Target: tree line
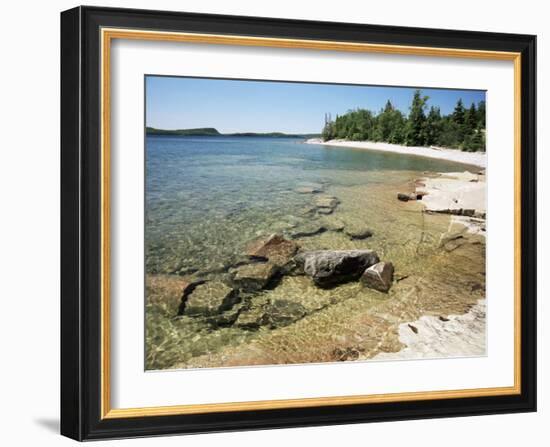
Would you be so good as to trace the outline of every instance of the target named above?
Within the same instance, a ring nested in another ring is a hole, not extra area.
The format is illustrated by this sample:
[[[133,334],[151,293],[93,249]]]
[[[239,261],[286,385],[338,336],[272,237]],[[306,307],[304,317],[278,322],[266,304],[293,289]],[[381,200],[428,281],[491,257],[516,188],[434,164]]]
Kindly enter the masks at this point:
[[[353,141],[370,141],[383,142],[413,146],[436,146],[460,149],[464,151],[485,151],[485,101],[480,101],[477,105],[472,103],[468,109],[464,105],[462,99],[458,100],[452,114],[442,115],[439,107],[433,106],[428,107],[428,96],[423,96],[420,90],[416,90],[407,116],[394,107],[389,99],[384,108],[376,114],[369,110],[361,109],[351,110],[333,120],[329,115],[325,117],[325,124],[321,134],[324,141],[335,139],[345,139]]]

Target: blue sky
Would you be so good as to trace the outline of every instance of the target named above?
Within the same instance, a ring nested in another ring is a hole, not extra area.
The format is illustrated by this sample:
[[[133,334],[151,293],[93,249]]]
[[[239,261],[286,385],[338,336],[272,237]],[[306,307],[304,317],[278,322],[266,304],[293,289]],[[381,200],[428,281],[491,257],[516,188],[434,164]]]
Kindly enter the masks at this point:
[[[216,127],[221,133],[242,132],[264,132],[279,131],[289,133],[319,133],[323,127],[325,113],[342,114],[351,109],[364,108],[377,112],[382,108],[388,99],[399,109],[407,114],[415,88],[296,83],[261,81],[248,81],[146,76],[146,126],[165,129],[177,129],[207,127]],[[442,114],[451,113],[458,99],[462,98],[466,107],[485,99],[485,91],[434,89],[421,89],[424,95],[429,96],[428,105],[440,106]]]

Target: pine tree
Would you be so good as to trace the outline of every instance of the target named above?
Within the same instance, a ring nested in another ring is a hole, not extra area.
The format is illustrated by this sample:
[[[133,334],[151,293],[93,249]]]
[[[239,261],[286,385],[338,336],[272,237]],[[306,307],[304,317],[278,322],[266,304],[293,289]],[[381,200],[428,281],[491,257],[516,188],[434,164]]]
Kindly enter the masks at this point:
[[[452,115],[452,121],[454,125],[454,129],[456,136],[456,141],[454,145],[462,149],[464,146],[464,141],[467,135],[465,122],[466,116],[466,111],[464,107],[462,99],[461,98],[458,100]]]
[[[478,127],[485,129],[486,125],[486,104],[484,100],[478,103],[477,110],[477,119]]]
[[[373,136],[374,141],[382,141],[386,142],[390,140],[390,136],[392,131],[393,122],[393,116],[394,108],[390,101],[388,100],[383,110],[379,114],[376,118],[376,124]]]
[[[481,101],[465,109],[462,100],[458,100],[452,113],[447,115],[443,116],[439,108],[432,106],[426,115],[428,97],[422,95],[420,90],[416,90],[413,97],[408,118],[388,100],[378,114],[373,114],[370,110],[364,109],[349,110],[343,115],[337,115],[334,121],[330,114],[325,114],[325,122],[322,133],[323,140],[338,138],[355,141],[362,140],[380,141],[411,146],[434,145],[471,151],[485,151],[485,101]]]
[[[426,96],[421,96],[420,90],[416,90],[414,94],[407,123],[406,138],[405,143],[410,146],[421,146],[425,144],[425,125],[426,117],[424,111],[428,97]]]
[[[469,135],[473,134],[478,126],[478,116],[476,108],[473,102],[470,107],[466,112],[464,121],[465,131],[465,135]]]
[[[432,106],[429,112],[426,120],[425,131],[426,138],[425,145],[433,145],[438,144],[442,128],[440,108]]]
[[[465,109],[463,105],[462,99],[461,98],[458,100],[452,115],[453,120],[457,125],[461,126],[464,124],[465,120]]]
[[[330,113],[328,116],[325,112],[325,122],[321,135],[323,141],[327,141],[333,139],[334,137],[334,124],[331,118]]]

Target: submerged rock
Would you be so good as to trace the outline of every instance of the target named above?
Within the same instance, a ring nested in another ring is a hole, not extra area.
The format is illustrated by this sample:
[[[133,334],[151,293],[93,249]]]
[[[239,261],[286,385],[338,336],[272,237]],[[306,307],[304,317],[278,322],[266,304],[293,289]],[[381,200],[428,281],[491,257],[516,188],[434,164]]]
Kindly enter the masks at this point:
[[[287,300],[275,300],[268,306],[268,310],[265,314],[263,319],[264,323],[271,328],[274,328],[286,326],[302,318],[306,315],[306,309],[301,304]]]
[[[198,279],[194,279],[184,278],[181,284],[181,297],[178,311],[178,315],[183,314],[188,296],[200,285],[204,284],[206,280]]]
[[[447,231],[441,235],[439,243],[439,247],[446,249],[447,251],[451,251],[457,248],[465,242],[464,237],[467,232],[467,227],[459,222],[451,222]]]
[[[344,222],[338,219],[331,217],[326,217],[328,218],[323,218],[322,223],[323,227],[325,227],[328,231],[332,231],[339,232],[343,230],[344,230],[345,226]]]
[[[398,200],[406,202],[412,200],[417,200],[417,196],[416,193],[401,193],[401,192],[397,194],[397,198]]]
[[[296,192],[303,194],[313,194],[323,192],[324,187],[321,183],[307,182],[300,182],[294,190]]]
[[[317,211],[317,207],[313,206],[307,206],[303,208],[300,214],[301,214],[308,217],[312,215]]]
[[[361,278],[362,283],[367,287],[386,293],[388,292],[392,285],[394,268],[392,262],[378,262],[365,270]]]
[[[315,205],[319,207],[328,207],[332,208],[336,207],[339,203],[339,201],[336,197],[332,196],[319,196],[321,197],[317,197],[315,201]]]
[[[310,237],[324,232],[327,230],[322,224],[314,222],[309,222],[311,223],[306,224],[295,229],[295,231],[291,233],[292,238],[297,238]]]
[[[181,307],[180,313],[191,316],[209,316],[221,313],[229,309],[240,300],[237,291],[220,281],[212,281],[196,286],[194,289],[186,298]]]
[[[377,255],[373,250],[325,250],[319,251],[304,252],[296,256],[296,262],[303,267],[303,272],[312,278],[315,284],[321,287],[331,287],[339,284],[358,279],[367,268],[380,261]]]
[[[334,212],[334,208],[322,207],[318,208],[317,209],[317,213],[323,215],[329,215],[333,213]]]
[[[279,267],[269,262],[267,263],[258,263],[241,266],[234,270],[233,281],[236,286],[241,289],[248,292],[260,290],[266,286],[274,277],[279,271]]]
[[[258,329],[263,326],[273,329],[286,326],[302,318],[306,315],[307,311],[301,304],[287,300],[276,300],[272,301],[268,299],[261,299],[249,309],[240,313],[238,318],[235,324],[240,327],[246,329]]]
[[[278,234],[271,234],[270,236],[252,242],[247,248],[246,253],[252,258],[271,261],[269,262],[275,265],[281,267],[289,263],[299,247],[296,243],[288,240]]]
[[[350,361],[357,360],[364,353],[364,349],[360,347],[349,347],[345,348],[337,348],[333,350],[332,354],[336,361]]]
[[[244,311],[239,314],[237,319],[234,324],[238,327],[244,329],[248,329],[257,330],[262,325],[262,321],[264,313],[263,306],[256,306]]]
[[[371,237],[373,234],[372,230],[365,226],[352,226],[350,227],[346,227],[344,230],[345,234],[347,234],[352,239],[365,239]]]
[[[219,314],[215,314],[207,317],[206,321],[215,328],[223,327],[232,326],[238,318],[243,306],[243,302],[239,302],[230,309]]]
[[[295,192],[302,194],[313,194],[322,192],[322,189],[310,186],[303,186],[295,189]]]
[[[178,314],[182,299],[182,292],[184,296],[191,291],[194,286],[201,282],[195,278],[189,277],[182,277],[178,275],[168,275],[164,274],[158,275],[154,275],[146,274],[146,291],[147,303],[164,308],[167,314],[174,316]]]

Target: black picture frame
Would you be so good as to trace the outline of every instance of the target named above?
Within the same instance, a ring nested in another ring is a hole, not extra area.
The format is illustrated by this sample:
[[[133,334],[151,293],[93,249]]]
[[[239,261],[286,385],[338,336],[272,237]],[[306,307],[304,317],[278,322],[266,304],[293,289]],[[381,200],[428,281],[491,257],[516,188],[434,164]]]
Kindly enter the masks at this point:
[[[77,440],[81,440],[309,426],[536,411],[536,61],[536,36],[525,35],[294,20],[92,7],[78,7],[61,13],[61,366],[61,434]],[[521,391],[514,395],[310,407],[159,416],[102,418],[101,401],[101,225],[100,140],[101,136],[100,31],[103,27],[296,39],[496,51],[521,53],[521,373]]]

